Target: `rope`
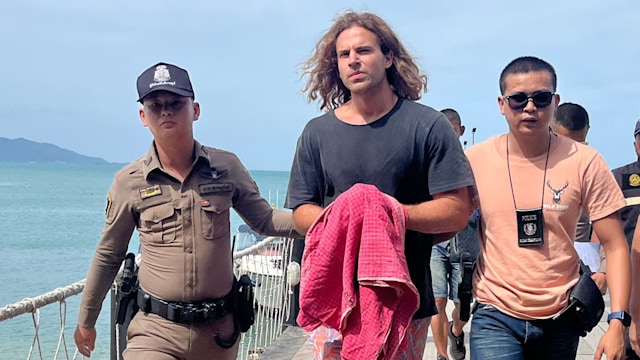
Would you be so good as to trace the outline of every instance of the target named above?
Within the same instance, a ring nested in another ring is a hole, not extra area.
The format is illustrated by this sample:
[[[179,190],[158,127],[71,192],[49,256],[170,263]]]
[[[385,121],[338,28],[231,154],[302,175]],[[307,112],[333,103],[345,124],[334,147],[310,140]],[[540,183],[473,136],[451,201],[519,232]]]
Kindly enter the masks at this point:
[[[82,292],[84,288],[85,280],[82,280],[62,288],[58,288],[48,293],[32,298],[26,298],[16,303],[8,305],[0,309],[0,322],[7,320],[26,313],[34,313],[40,308],[53,303],[63,301],[67,298],[78,294]]]
[[[54,360],[57,360],[60,352],[61,346],[64,350],[65,358],[69,360],[69,356],[67,348],[64,330],[65,328],[67,304],[65,300],[61,300],[59,303],[60,328],[61,329],[57,347],[55,355]]]
[[[42,358],[42,352],[39,337],[40,315],[41,314],[34,301],[33,306],[32,319],[33,319],[35,331],[34,338],[28,354],[27,360],[31,359],[32,354],[35,346],[37,343],[37,348],[41,360]]]

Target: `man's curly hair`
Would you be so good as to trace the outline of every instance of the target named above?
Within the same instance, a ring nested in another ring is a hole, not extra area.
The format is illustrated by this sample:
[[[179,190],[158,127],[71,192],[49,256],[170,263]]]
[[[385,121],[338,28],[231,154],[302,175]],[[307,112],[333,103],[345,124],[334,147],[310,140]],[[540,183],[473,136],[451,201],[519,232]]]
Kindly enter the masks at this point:
[[[312,56],[300,66],[302,73],[301,77],[308,77],[308,81],[301,92],[308,93],[308,101],[312,102],[319,98],[321,99],[320,109],[326,111],[337,108],[351,99],[351,92],[345,87],[340,78],[337,64],[336,41],[341,32],[353,26],[359,26],[372,32],[377,36],[382,53],[387,55],[390,51],[393,55],[393,63],[386,71],[387,79],[393,90],[399,97],[412,100],[418,100],[427,89],[427,76],[420,71],[414,59],[401,43],[397,36],[390,26],[377,15],[370,13],[360,13],[350,10],[335,18],[333,25],[316,45]]]

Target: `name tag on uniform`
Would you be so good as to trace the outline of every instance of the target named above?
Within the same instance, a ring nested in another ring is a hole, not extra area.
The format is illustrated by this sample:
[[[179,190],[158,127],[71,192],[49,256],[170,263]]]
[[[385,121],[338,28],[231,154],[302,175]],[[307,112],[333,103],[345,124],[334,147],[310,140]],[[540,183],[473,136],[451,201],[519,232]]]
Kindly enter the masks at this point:
[[[522,210],[516,210],[518,233],[518,243],[519,247],[539,246],[543,244],[543,217],[542,208],[536,208],[538,209]]]
[[[163,194],[159,185],[154,185],[152,186],[140,189],[139,190],[141,198],[144,199]]]
[[[201,195],[209,194],[233,192],[233,183],[228,182],[224,182],[222,183],[204,184],[199,186],[199,190]]]

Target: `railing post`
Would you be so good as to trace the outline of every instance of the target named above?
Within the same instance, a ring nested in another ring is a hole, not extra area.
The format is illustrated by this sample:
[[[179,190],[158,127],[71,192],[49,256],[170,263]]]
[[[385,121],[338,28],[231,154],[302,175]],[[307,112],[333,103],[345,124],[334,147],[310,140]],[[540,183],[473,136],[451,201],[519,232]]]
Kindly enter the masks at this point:
[[[110,295],[111,301],[111,324],[110,328],[111,332],[110,353],[110,360],[119,360],[123,359],[122,353],[126,349],[127,341],[127,333],[129,324],[134,315],[133,310],[135,300],[128,303],[125,319],[123,324],[116,324],[116,320],[118,315],[118,305],[122,298],[117,290],[117,285],[114,284],[111,289]]]
[[[110,305],[111,303],[110,312],[111,316],[110,325],[110,360],[118,360],[118,355],[117,351],[118,347],[116,346],[117,342],[116,326],[117,311],[117,307],[115,286],[112,286],[110,293]]]
[[[286,319],[284,319],[284,325],[297,326],[296,320],[299,310],[299,294],[300,284],[292,286],[293,293],[289,300],[289,317]],[[300,239],[294,239],[292,251],[291,260],[301,264],[302,257],[304,249],[304,241]]]

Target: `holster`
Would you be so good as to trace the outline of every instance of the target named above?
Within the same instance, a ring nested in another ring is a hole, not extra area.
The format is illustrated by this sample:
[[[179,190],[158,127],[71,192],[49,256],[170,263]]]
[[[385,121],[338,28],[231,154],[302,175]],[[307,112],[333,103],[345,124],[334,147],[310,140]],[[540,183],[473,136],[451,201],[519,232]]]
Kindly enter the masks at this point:
[[[138,310],[136,300],[138,288],[138,267],[135,262],[135,254],[129,252],[125,257],[122,276],[118,282],[117,287],[118,288],[116,301],[117,305],[116,311],[117,315],[116,320],[116,324],[123,324],[128,323]]]
[[[255,319],[254,304],[254,286],[252,281],[248,275],[244,274],[236,282],[236,313],[235,313],[242,333],[247,332],[254,323]]]
[[[214,339],[219,346],[223,348],[228,349],[234,346],[241,332],[247,332],[254,323],[255,318],[254,305],[254,284],[248,275],[244,274],[238,279],[234,281],[234,291],[236,295],[234,317],[234,333],[231,339],[226,341],[222,339],[217,335],[214,335]]]
[[[137,313],[138,309],[134,296],[137,294],[130,294],[125,296],[120,297],[117,301],[117,307],[116,309],[117,313],[116,320],[116,324],[122,325],[131,320],[132,317]],[[133,302],[130,300],[134,300]]]

